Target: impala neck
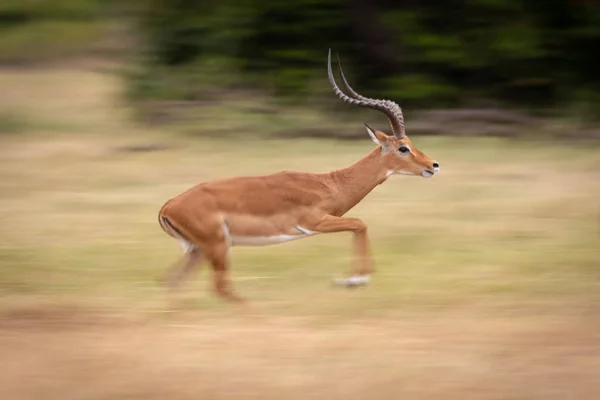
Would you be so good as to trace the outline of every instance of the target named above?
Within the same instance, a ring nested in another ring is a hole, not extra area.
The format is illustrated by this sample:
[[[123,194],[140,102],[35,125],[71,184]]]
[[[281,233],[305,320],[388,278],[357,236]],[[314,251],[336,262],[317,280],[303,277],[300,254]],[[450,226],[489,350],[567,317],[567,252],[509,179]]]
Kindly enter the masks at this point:
[[[381,161],[381,156],[382,148],[379,146],[363,158],[346,168],[329,173],[336,184],[337,198],[336,211],[332,214],[339,216],[343,215],[357,204],[378,185],[387,179],[387,170]]]

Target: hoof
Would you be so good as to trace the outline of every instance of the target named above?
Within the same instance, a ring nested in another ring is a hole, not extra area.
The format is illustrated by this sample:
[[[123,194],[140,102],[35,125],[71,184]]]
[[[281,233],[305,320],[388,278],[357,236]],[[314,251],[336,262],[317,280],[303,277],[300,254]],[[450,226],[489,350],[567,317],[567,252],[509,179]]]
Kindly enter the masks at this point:
[[[371,278],[367,275],[363,276],[352,276],[348,278],[338,278],[334,279],[334,284],[338,286],[351,287],[355,287],[367,285],[370,279]]]

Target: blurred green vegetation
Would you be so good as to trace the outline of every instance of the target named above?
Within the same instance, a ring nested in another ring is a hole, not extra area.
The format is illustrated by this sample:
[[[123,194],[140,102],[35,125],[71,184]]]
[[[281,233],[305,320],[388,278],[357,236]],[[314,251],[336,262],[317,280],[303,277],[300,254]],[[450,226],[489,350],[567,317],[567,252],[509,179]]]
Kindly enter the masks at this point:
[[[0,6],[0,63],[29,62],[111,50],[111,46],[127,46],[129,94],[133,100],[207,100],[224,91],[253,89],[294,101],[312,101],[330,94],[324,71],[327,48],[339,51],[353,85],[367,96],[384,96],[400,102],[406,107],[462,107],[508,105],[531,110],[569,107],[569,111],[593,118],[600,99],[600,76],[595,72],[600,62],[600,7],[593,2],[560,0],[536,2],[522,0],[402,1],[376,0],[297,0],[293,2],[274,0],[150,0],[136,1],[98,0],[4,0]]]
[[[0,4],[0,64],[19,65],[59,60],[76,56],[100,54],[112,47],[118,47],[113,44],[107,45],[107,40],[114,36],[114,32],[127,25],[127,21],[123,17],[130,19],[134,17],[129,11],[134,9],[133,3],[114,0],[3,0]]]
[[[329,47],[340,53],[355,86],[369,96],[385,95],[412,107],[465,106],[488,104],[512,104],[524,107],[551,107],[566,104],[580,104],[584,108],[599,101],[600,83],[596,68],[600,63],[600,7],[589,2],[566,1],[530,2],[519,0],[422,1],[348,0],[303,0],[284,2],[276,0],[234,1],[150,0],[142,10],[141,26],[147,40],[143,61],[133,83],[134,93],[142,97],[197,99],[208,95],[207,86],[230,87],[247,86],[258,87],[279,94],[293,94],[295,98],[314,97],[330,90],[324,76],[326,54]]]

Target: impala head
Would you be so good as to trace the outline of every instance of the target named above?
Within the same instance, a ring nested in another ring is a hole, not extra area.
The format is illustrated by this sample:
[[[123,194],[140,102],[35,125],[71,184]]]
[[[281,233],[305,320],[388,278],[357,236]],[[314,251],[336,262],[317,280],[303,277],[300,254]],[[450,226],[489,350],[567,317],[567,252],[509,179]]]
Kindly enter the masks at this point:
[[[328,61],[328,73],[330,82],[336,95],[345,102],[362,107],[378,110],[386,115],[390,123],[393,134],[392,136],[371,128],[365,124],[368,133],[373,141],[382,147],[382,153],[383,161],[388,170],[388,174],[400,174],[430,177],[439,171],[440,165],[415,147],[405,133],[403,113],[400,107],[395,103],[389,100],[370,99],[362,96],[353,90],[347,82],[338,58],[339,73],[346,90],[350,94],[346,94],[339,89],[334,79],[331,64],[331,50],[329,50]]]

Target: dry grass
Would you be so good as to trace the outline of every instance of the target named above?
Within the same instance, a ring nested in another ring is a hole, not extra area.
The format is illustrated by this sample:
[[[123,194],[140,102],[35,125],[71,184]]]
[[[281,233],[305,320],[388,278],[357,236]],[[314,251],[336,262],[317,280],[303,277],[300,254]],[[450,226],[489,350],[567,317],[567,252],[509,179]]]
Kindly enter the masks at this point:
[[[442,173],[430,180],[399,177],[378,188],[351,213],[369,224],[378,272],[369,288],[347,291],[330,287],[331,278],[349,270],[351,237],[343,234],[322,236],[265,248],[236,248],[233,254],[233,274],[237,290],[250,301],[250,309],[240,309],[220,303],[208,292],[209,274],[205,268],[182,293],[170,297],[154,281],[179,254],[178,247],[158,228],[156,213],[165,200],[201,180],[244,174],[260,174],[285,169],[323,171],[347,165],[370,150],[370,142],[195,138],[144,130],[126,121],[129,111],[119,104],[117,79],[91,72],[58,70],[29,72],[7,71],[0,73],[0,111],[15,113],[30,121],[26,133],[0,136],[0,314],[0,397],[13,399],[246,398],[321,398],[594,399],[600,395],[599,373],[600,283],[599,227],[600,159],[597,146],[487,139],[413,138],[420,148],[442,162]],[[128,153],[115,150],[123,144],[167,141],[171,149],[152,153]],[[236,115],[223,115],[224,125]]]
[[[345,398],[358,399],[387,398],[448,399],[560,399],[565,398],[594,399],[598,393],[597,325],[578,316],[560,315],[535,317],[511,314],[486,316],[481,314],[451,311],[435,318],[410,317],[366,323],[355,321],[333,326],[311,327],[280,315],[260,318],[244,316],[225,319],[206,318],[202,315],[186,318],[125,322],[121,319],[100,321],[94,316],[78,314],[76,323],[66,324],[64,319],[52,326],[41,326],[38,320],[9,327],[3,326],[0,347],[6,367],[0,379],[7,398],[34,399],[130,399],[137,398],[218,399],[222,398],[263,399]]]

